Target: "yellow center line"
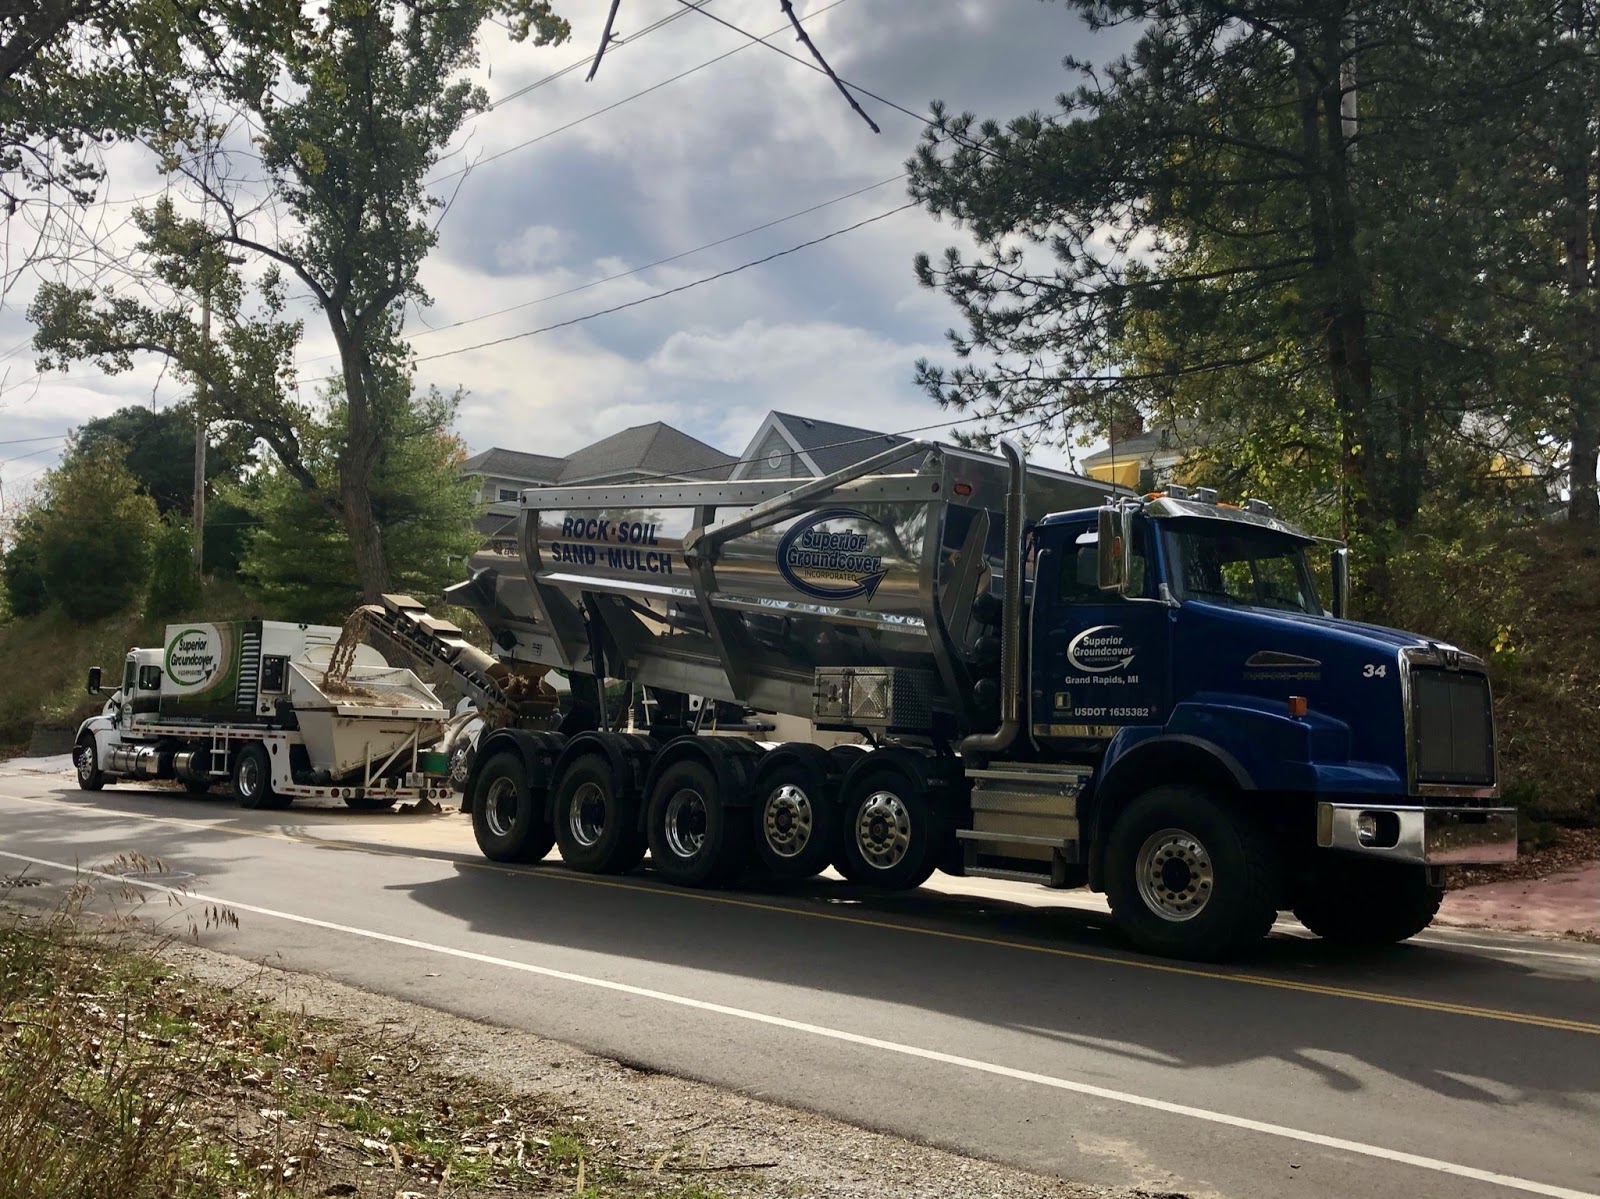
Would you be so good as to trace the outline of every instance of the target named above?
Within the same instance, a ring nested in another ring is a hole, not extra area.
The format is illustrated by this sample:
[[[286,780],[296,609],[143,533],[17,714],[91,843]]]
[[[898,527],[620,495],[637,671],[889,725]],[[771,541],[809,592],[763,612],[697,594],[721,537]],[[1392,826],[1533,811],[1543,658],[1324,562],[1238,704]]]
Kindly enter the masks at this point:
[[[1600,1023],[1322,984],[1045,945],[905,924],[700,891],[656,886],[572,872],[513,866],[456,857],[446,851],[427,853],[356,842],[342,842],[305,834],[243,827],[216,822],[103,810],[80,804],[69,804],[105,817],[175,825],[227,834],[238,834],[323,848],[413,860],[449,861],[472,869],[511,876],[649,894],[728,907],[838,923],[1066,959],[1107,964],[1172,975],[1206,979],[1419,1010],[1600,1036]],[[0,793],[0,799],[59,808],[63,800]]]

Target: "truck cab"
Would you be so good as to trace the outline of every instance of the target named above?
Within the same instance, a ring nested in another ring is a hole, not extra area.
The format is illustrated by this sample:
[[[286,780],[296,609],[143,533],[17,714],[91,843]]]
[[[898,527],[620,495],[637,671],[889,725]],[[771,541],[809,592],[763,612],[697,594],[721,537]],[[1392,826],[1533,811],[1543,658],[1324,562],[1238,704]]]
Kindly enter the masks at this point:
[[[1411,634],[1343,619],[1344,550],[1335,548],[1334,595],[1323,601],[1310,557],[1319,540],[1277,518],[1265,503],[1236,508],[1178,489],[1162,495],[1046,517],[1033,528],[1034,579],[1026,701],[1030,748],[1044,758],[1082,761],[1094,771],[1080,815],[1096,851],[1087,864],[1091,885],[1112,885],[1105,868],[1113,818],[1124,798],[1160,785],[1225,796],[1267,834],[1285,867],[1277,879],[1287,906],[1305,907],[1314,924],[1347,919],[1335,911],[1344,896],[1357,909],[1359,884],[1410,866],[1416,905],[1436,904],[1444,864],[1513,858],[1516,846],[1515,812],[1499,807],[1492,706],[1484,662],[1449,645]],[[1133,875],[1141,902],[1175,923],[1204,907],[1205,875],[1214,867],[1194,854],[1195,839],[1176,829],[1135,852]]]

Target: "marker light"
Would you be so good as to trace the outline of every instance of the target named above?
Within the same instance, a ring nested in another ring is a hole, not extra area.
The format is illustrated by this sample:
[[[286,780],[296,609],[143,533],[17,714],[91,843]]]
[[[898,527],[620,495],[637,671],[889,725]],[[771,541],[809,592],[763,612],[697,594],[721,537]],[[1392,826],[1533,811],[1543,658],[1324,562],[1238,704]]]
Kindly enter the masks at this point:
[[[1296,719],[1302,719],[1307,715],[1308,707],[1307,697],[1291,695],[1288,699],[1288,711],[1291,718]]]

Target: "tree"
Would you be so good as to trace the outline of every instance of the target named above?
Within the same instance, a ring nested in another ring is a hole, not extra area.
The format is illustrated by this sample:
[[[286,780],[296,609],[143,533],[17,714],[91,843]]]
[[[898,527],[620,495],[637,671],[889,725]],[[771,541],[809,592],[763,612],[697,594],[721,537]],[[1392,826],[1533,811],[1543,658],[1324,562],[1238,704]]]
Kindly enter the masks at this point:
[[[1491,182],[1472,172],[1491,157],[1501,126],[1480,119],[1488,108],[1514,101],[1518,83],[1502,68],[1488,88],[1462,47],[1492,40],[1481,6],[1267,0],[1244,6],[1213,0],[1068,0],[1092,26],[1133,23],[1140,31],[1133,51],[1101,70],[1068,60],[1083,81],[1049,117],[1029,115],[1002,126],[941,112],[911,165],[913,196],[972,228],[981,248],[970,261],[952,249],[938,265],[919,256],[918,279],[953,299],[967,327],[950,335],[958,366],[918,365],[919,381],[941,403],[985,417],[987,430],[1035,421],[1059,438],[1075,428],[1104,428],[1122,406],[1202,418],[1225,444],[1213,457],[1247,477],[1293,469],[1306,507],[1333,505],[1336,526],[1369,535],[1414,522],[1445,446],[1525,415],[1497,383],[1519,351],[1483,275],[1499,211],[1484,202]]]
[[[127,406],[107,416],[88,420],[70,437],[65,457],[90,450],[103,439],[125,447],[125,463],[139,485],[156,503],[161,515],[192,513],[193,504],[194,413],[188,407],[172,407],[157,411],[140,406]],[[237,481],[253,456],[253,439],[249,430],[237,424],[225,427],[209,440],[206,461],[206,479],[211,486]]]
[[[388,435],[371,480],[372,506],[395,587],[420,596],[438,595],[444,586],[461,578],[461,561],[478,546],[472,522],[479,510],[475,486],[458,473],[465,449],[451,430],[460,398],[431,393],[393,405],[387,419]],[[223,495],[249,513],[253,527],[241,570],[277,610],[294,619],[342,621],[362,597],[355,573],[356,553],[347,530],[329,509],[279,464]],[[338,471],[340,449],[346,440],[345,403],[335,394],[330,419],[305,441],[307,466],[331,488]]]
[[[93,621],[123,610],[143,592],[149,572],[151,543],[158,521],[155,503],[141,491],[125,464],[125,450],[115,442],[103,441],[46,474],[31,511],[25,515],[13,555],[20,544],[36,555],[36,567],[24,560],[27,571],[35,571],[45,598],[77,621]],[[15,614],[24,615],[43,609],[35,600],[24,610],[16,608],[17,590],[13,589],[12,555],[8,555],[7,585]]]
[[[262,31],[245,11],[221,13],[225,52],[197,81],[217,103],[230,107],[253,132],[262,175],[245,185],[233,177],[216,118],[198,119],[157,141],[169,167],[191,181],[221,219],[220,229],[183,217],[168,203],[141,217],[145,252],[165,280],[179,279],[179,301],[161,308],[111,290],[56,288],[41,293],[32,310],[48,365],[88,357],[117,368],[140,350],[168,354],[192,377],[211,381],[219,416],[246,423],[267,439],[285,471],[338,516],[350,540],[362,593],[372,599],[389,587],[391,574],[369,487],[394,418],[378,397],[404,395],[408,384],[401,330],[405,304],[428,302],[417,276],[446,205],[427,191],[425,180],[469,114],[487,104],[487,95],[459,76],[475,62],[479,25],[494,15],[505,19],[514,37],[545,46],[565,39],[570,31],[545,0],[461,0],[440,6],[401,0],[331,0],[297,12],[288,30]],[[231,336],[242,340],[253,324],[241,314],[242,285],[222,279],[228,249],[272,265],[309,290],[335,340],[345,409],[335,477],[320,480],[302,457],[298,439],[304,416],[284,399],[291,322],[281,321],[281,281],[269,275],[267,319],[254,323],[257,371],[230,369],[227,349],[213,354],[193,332],[195,297],[208,290]],[[266,214],[275,207],[283,218],[275,227]]]
[[[20,517],[10,530],[10,542],[0,566],[0,580],[3,584],[8,615],[13,618],[26,618],[39,614],[48,606],[49,598],[44,576],[42,530],[35,510],[29,510]]]
[[[105,171],[99,154],[106,146],[153,129],[175,127],[184,121],[194,67],[217,60],[229,30],[221,15],[227,10],[230,23],[248,25],[259,39],[285,36],[300,5],[294,0],[224,0],[220,3],[197,3],[192,0],[25,0],[0,7],[0,206],[7,249],[3,283],[9,285],[21,267],[50,252],[66,258],[83,230],[61,225],[61,217],[92,202]],[[34,243],[14,259],[12,239],[20,224],[30,226]]]

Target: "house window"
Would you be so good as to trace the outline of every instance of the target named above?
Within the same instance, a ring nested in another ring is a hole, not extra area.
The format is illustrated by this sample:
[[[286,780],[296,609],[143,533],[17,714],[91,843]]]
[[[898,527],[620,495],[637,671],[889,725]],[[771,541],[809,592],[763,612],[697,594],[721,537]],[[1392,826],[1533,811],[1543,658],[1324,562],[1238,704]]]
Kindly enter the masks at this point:
[[[505,488],[503,487],[498,489],[498,501],[503,502],[516,502],[519,498],[519,492],[515,489]]]

